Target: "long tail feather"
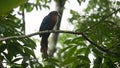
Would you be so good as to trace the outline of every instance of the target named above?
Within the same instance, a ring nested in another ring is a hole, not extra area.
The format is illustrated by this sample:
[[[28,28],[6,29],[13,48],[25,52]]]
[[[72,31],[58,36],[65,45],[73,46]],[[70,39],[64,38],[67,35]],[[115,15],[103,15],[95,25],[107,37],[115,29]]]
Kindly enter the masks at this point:
[[[41,42],[41,51],[43,54],[44,58],[48,58],[47,49],[48,51],[48,40],[46,38],[42,37]]]

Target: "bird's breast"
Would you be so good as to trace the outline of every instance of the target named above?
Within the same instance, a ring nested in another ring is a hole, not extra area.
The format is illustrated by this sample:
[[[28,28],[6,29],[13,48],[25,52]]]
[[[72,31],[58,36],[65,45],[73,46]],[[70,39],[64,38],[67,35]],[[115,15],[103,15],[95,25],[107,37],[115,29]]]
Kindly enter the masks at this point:
[[[56,23],[58,19],[58,16],[54,15],[53,14],[52,19],[53,24],[57,24]]]

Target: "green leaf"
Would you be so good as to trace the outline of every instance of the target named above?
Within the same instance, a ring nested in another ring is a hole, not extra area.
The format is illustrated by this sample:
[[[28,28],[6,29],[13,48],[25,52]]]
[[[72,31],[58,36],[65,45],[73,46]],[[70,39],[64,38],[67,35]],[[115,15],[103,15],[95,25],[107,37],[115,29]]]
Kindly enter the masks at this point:
[[[30,61],[30,67],[33,68],[34,68],[35,63],[33,62],[35,61]]]
[[[43,68],[42,64],[38,63],[37,62],[35,67],[38,68]]]
[[[28,57],[27,55],[23,57],[23,60],[21,66],[22,64],[22,68],[26,68],[28,65],[27,61],[28,61],[30,57]]]
[[[78,59],[75,57],[70,57],[66,59],[60,64],[63,66],[67,65],[71,63],[73,63]]]
[[[80,6],[81,4],[81,0],[77,0],[77,1],[79,4]]]
[[[88,57],[88,56],[79,55],[78,58],[84,60],[82,61],[86,61],[90,62],[89,58]]]
[[[7,47],[7,45],[6,44],[2,44],[1,46],[0,44],[0,53],[4,51]]]
[[[0,55],[0,59],[1,61],[5,60],[3,55]],[[1,54],[2,54],[2,53],[1,52]]]
[[[13,42],[13,43],[8,44],[7,51],[8,49],[8,54],[10,54],[12,56],[17,56],[15,55],[19,54],[23,55],[24,54],[23,51],[23,46],[22,46],[18,43],[17,42]]]
[[[117,1],[117,5],[120,5],[120,1]]]
[[[28,11],[26,12],[31,12],[32,11],[34,6],[33,5],[32,3],[26,3],[25,6],[26,10]]]
[[[74,46],[70,48],[69,49],[65,54],[65,59],[63,63],[61,64],[64,65],[71,63],[77,58],[71,56],[75,56],[74,53],[76,50],[77,46]],[[73,60],[73,59],[74,59],[74,60]]]
[[[49,62],[54,65],[59,66],[59,64],[57,63],[59,63],[58,59],[52,58],[50,58],[46,61]]]
[[[86,48],[81,48],[77,50],[76,53],[77,54],[85,54],[86,50]]]
[[[19,64],[13,64],[9,67],[12,68],[21,68],[21,65]]]
[[[82,46],[86,46],[86,43],[82,41],[84,41],[84,38],[82,37],[77,37],[73,39],[72,39],[71,43]]]
[[[74,54],[76,50],[77,46],[72,46],[74,47],[69,48],[69,50],[67,51],[65,56],[66,58],[67,59],[73,55],[74,55]]]
[[[102,57],[100,57],[98,56],[94,61],[94,68],[101,67],[102,63]]]
[[[5,60],[9,63],[11,63],[11,61],[13,57],[9,52],[8,54],[4,52],[2,53],[5,57]]]
[[[32,55],[35,59],[36,57],[33,50],[26,47],[24,47],[25,53],[29,55]]]
[[[29,47],[32,49],[35,49],[36,45],[36,43],[32,40],[28,38],[26,39],[21,39],[21,40],[24,44],[24,46]]]
[[[12,63],[18,62],[18,61],[22,59],[23,58],[14,58],[16,59],[12,60]]]
[[[75,45],[70,45],[66,47],[61,50],[60,49],[60,53],[62,53],[66,51],[68,49],[69,49]]]
[[[43,5],[44,8],[46,8],[50,9],[51,8],[47,5]]]
[[[27,0],[11,0],[13,1],[7,0],[1,0],[0,5],[0,16],[5,13],[9,12],[10,11],[14,8],[15,8],[20,5],[25,3]]]

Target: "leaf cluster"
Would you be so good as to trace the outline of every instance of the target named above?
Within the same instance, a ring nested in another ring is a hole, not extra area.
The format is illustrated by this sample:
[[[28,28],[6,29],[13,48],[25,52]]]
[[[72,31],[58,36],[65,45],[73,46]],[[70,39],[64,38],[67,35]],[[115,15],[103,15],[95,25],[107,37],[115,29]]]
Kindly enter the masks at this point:
[[[75,29],[73,30],[85,33],[87,36],[89,38],[96,44],[101,47],[104,47],[115,53],[120,54],[119,52],[120,44],[119,46],[120,38],[120,31],[119,33],[120,27],[120,22],[119,17],[120,19],[119,12],[120,11],[119,9],[116,13],[115,11],[120,8],[118,7],[120,2],[119,1],[101,0],[89,0],[88,7],[85,9],[84,10],[85,14],[83,15],[79,14],[79,12],[77,11],[71,10],[70,12],[72,15],[72,17],[68,20],[74,25]],[[71,36],[65,35],[65,37],[64,38],[64,34],[62,38],[66,39],[66,40],[63,44],[62,48],[59,50],[58,54],[58,58],[61,58],[61,63],[63,63],[64,64],[60,66],[65,66],[69,68],[86,68],[90,68],[91,65],[94,68],[114,68],[119,67],[120,63],[120,60],[119,55],[112,55],[112,53],[110,53],[102,51],[96,47],[91,43],[87,41],[81,36]],[[92,54],[94,57],[95,58],[91,58],[90,54]],[[80,2],[80,5],[82,1],[77,0],[79,4]],[[81,56],[83,57],[80,57]]]
[[[23,12],[20,12],[26,10],[26,12],[31,12],[35,7],[38,11],[39,8],[41,10],[43,8],[47,8],[49,9],[48,3],[52,1],[51,0],[47,1],[49,0],[35,0],[35,2],[34,3],[24,0],[14,0],[16,1],[1,0],[0,5],[0,25],[1,23],[0,28],[0,37],[3,38],[1,37],[17,36],[24,35],[25,29],[25,22],[22,21],[24,20],[20,18],[23,17],[24,19]],[[28,38],[20,39],[13,39],[4,41],[0,41],[0,63],[4,63],[3,62],[7,65],[5,66],[10,66],[10,68],[25,68],[29,67],[34,68],[39,68],[43,67],[42,64],[41,65],[38,61],[38,57],[37,59],[34,51],[34,50],[36,47],[36,43],[31,39],[27,37]],[[17,8],[15,7],[19,7],[19,9],[16,14],[13,8]]]

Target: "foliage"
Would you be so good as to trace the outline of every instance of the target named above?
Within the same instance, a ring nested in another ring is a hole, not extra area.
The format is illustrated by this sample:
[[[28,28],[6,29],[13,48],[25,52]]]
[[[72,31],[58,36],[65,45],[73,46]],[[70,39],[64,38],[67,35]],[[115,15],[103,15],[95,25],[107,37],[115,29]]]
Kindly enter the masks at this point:
[[[0,16],[4,14],[9,12],[10,11],[14,8],[15,8],[20,5],[25,3],[27,0],[11,0],[13,1],[5,0],[1,0],[0,3]]]
[[[85,10],[85,15],[81,15],[76,11],[72,10],[69,12],[73,15],[72,16],[69,20],[75,27],[75,30],[78,31],[82,32],[86,34],[88,38],[90,38],[92,41],[93,42],[99,46],[104,48],[104,47],[110,50],[116,54],[117,55],[114,55],[111,53],[104,51],[101,50],[94,46],[95,45],[87,41],[86,40],[83,36],[78,36],[74,37],[68,36],[68,40],[66,37],[66,40],[63,45],[63,48],[60,49],[58,53],[58,58],[62,58],[59,60],[63,60],[62,63],[69,68],[75,68],[79,66],[80,67],[85,68],[89,68],[91,63],[93,66],[93,68],[114,68],[119,67],[120,63],[119,56],[120,38],[119,40],[120,35],[118,34],[120,34],[119,29],[120,31],[120,22],[119,17],[120,17],[118,12],[114,12],[118,9],[119,12],[120,10],[118,6],[120,5],[119,3],[120,3],[119,1],[100,0],[90,0],[88,4],[88,6]],[[94,56],[93,62],[90,62],[90,58],[89,55],[91,54],[95,55]],[[78,58],[77,58],[78,56],[83,56]],[[81,3],[79,0],[77,1],[80,3]],[[61,37],[64,38],[64,37],[65,36]]]
[[[78,11],[71,10],[70,12],[72,16],[73,17],[69,18],[69,22],[75,27],[75,31],[83,32],[91,41],[104,49],[104,48],[110,50],[108,51],[104,50],[104,51],[98,48],[88,41],[81,35],[74,35],[62,34],[60,38],[59,38],[61,45],[61,47],[57,48],[57,51],[55,56],[46,60],[44,60],[41,64],[38,59],[35,55],[34,50],[36,48],[36,44],[35,43],[32,39],[28,38],[20,39],[12,39],[4,41],[0,41],[0,64],[1,62],[1,61],[7,63],[5,64],[11,67],[9,68],[57,68],[55,67],[62,68],[90,68],[91,66],[94,68],[116,68],[120,67],[120,55],[118,55],[120,50],[120,19],[119,12],[115,10],[119,9],[120,3],[120,1],[104,0],[89,0],[87,7],[84,11],[84,15],[80,15]],[[4,3],[8,5],[5,1],[1,1],[0,4],[0,30],[0,37],[6,37],[18,35],[23,35],[25,30],[24,25],[22,19],[17,17],[14,13],[14,8],[18,6],[19,8],[18,15],[22,17],[20,13],[23,13],[20,11],[26,10],[27,12],[31,12],[34,8],[42,10],[42,8],[46,8],[50,9],[51,8],[47,5],[52,1],[50,0],[37,0],[33,3],[26,1],[21,0],[20,2],[18,1],[17,3],[12,1],[10,2],[11,6],[1,6],[5,4]],[[82,2],[84,2],[88,0],[76,0],[79,4],[80,6]],[[91,55],[95,56],[92,59],[94,61],[91,61],[91,56],[89,55]],[[57,1],[59,0],[54,0]]]
[[[3,37],[16,36],[23,35],[25,30],[24,28],[25,24],[24,25],[23,19],[22,19],[15,15],[19,15],[21,18],[22,16],[22,11],[25,10],[28,12],[31,12],[35,6],[36,9],[38,9],[39,6],[41,10],[43,6],[45,9],[46,7],[49,8],[47,5],[48,1],[46,0],[41,0],[43,1],[38,0],[34,3],[30,3],[28,0],[28,2],[25,0],[18,0],[16,1],[1,1],[0,4],[0,25],[1,23],[0,28],[0,35],[1,39]],[[35,68],[33,67],[37,68],[41,68],[43,66],[38,62],[38,58],[35,56],[34,49],[36,48],[36,44],[32,39],[28,38],[23,38],[25,39],[14,39],[2,41],[0,41],[0,61],[1,61],[0,63],[5,62],[5,64],[11,68],[24,68],[28,67]],[[16,14],[14,12],[14,8],[15,8],[18,7],[19,9],[18,13]],[[43,4],[40,4],[41,3]]]

